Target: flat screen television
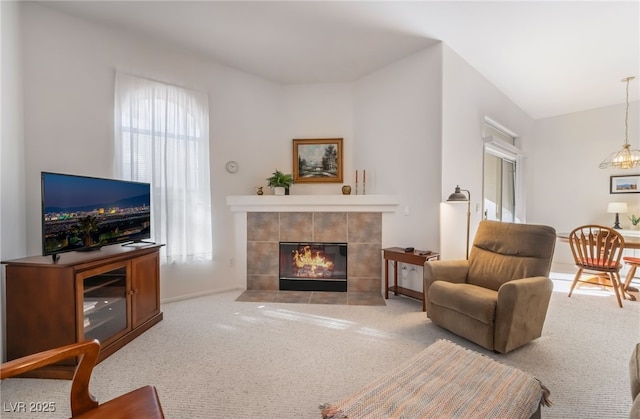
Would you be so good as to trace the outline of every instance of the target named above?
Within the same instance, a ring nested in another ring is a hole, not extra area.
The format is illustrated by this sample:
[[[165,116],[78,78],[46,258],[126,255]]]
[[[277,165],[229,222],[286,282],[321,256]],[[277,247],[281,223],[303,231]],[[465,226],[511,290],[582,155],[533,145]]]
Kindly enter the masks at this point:
[[[98,250],[103,246],[121,243],[137,242],[150,238],[151,228],[151,191],[150,184],[137,182],[55,173],[41,172],[42,216],[42,237],[43,255],[53,255],[55,262],[57,254],[72,251]]]

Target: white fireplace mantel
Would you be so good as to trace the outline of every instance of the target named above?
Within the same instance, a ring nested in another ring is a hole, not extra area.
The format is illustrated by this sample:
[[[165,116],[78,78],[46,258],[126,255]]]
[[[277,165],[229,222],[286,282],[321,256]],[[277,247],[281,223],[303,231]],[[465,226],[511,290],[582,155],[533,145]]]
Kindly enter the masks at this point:
[[[247,213],[260,212],[375,212],[382,213],[382,246],[387,245],[387,240],[389,225],[388,219],[395,216],[400,203],[397,196],[387,195],[287,195],[283,196],[267,195],[243,195],[241,196],[227,196],[226,203],[233,214],[234,224],[234,253],[230,261],[233,276],[238,288],[246,288],[247,280]]]
[[[395,212],[399,204],[398,196],[388,195],[286,195],[282,196],[270,195],[239,195],[237,196],[227,196],[226,201],[232,212],[318,212]]]

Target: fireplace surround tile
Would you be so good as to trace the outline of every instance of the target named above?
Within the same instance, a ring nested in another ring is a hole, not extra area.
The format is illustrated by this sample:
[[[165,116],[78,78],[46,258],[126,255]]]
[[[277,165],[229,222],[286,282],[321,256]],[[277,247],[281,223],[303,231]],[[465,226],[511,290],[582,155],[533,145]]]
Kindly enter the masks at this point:
[[[280,234],[280,241],[297,242],[306,242],[313,241],[313,213],[309,212],[291,212],[289,213],[280,213],[280,224],[279,228]]]
[[[347,213],[326,212],[328,213],[314,213],[313,222],[314,241],[319,242],[347,242],[347,227],[348,217]]]
[[[262,290],[275,291],[279,290],[279,279],[277,275],[247,275],[247,290]]]
[[[348,270],[347,274],[348,278],[365,277],[380,277],[382,267],[381,256],[381,244],[367,244],[349,243],[348,248]]]
[[[253,242],[249,241],[247,244],[247,275],[269,275],[278,276],[279,261],[277,256],[279,251],[279,244],[277,241],[273,242]]]
[[[278,241],[280,232],[279,229],[279,213],[262,212],[248,213],[247,220],[247,241]]]
[[[357,212],[349,213],[348,220],[348,243],[375,243],[380,244],[382,235],[382,213]]]

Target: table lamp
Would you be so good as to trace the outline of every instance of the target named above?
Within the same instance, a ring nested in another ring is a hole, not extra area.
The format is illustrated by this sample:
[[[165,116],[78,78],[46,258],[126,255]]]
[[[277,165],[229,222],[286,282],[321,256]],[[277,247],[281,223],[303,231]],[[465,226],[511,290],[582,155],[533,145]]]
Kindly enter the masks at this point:
[[[625,202],[610,202],[608,205],[607,212],[610,213],[615,213],[615,222],[613,228],[616,229],[621,229],[621,227],[619,223],[619,213],[626,213],[628,210],[627,203]]]
[[[469,253],[469,245],[470,223],[470,190],[463,190],[457,185],[454,192],[448,197],[447,202],[467,202],[466,237],[466,258],[468,261]],[[466,192],[466,195],[461,192]]]

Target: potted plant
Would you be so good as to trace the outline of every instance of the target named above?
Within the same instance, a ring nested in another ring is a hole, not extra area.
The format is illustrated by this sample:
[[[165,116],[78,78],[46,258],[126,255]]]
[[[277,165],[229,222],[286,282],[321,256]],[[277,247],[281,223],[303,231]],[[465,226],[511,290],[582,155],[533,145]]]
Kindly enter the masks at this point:
[[[634,214],[633,213],[629,218],[632,224],[634,229],[637,228],[638,228],[638,224],[640,223],[640,217],[638,217]]]
[[[286,174],[276,169],[270,177],[266,179],[269,187],[274,188],[274,195],[289,195],[289,189],[294,182],[291,174]]]

